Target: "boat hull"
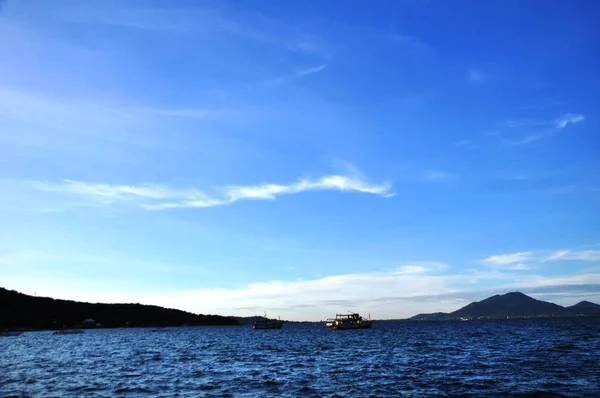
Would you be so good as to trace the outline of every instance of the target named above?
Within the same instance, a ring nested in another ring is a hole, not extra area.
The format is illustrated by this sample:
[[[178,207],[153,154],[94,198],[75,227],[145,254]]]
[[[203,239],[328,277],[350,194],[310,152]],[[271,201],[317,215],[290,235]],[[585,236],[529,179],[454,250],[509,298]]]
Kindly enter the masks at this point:
[[[258,322],[255,322],[253,326],[253,330],[266,330],[281,329],[283,325],[283,321],[262,321]]]
[[[348,325],[342,324],[335,324],[335,323],[326,325],[328,328],[333,331],[338,330],[350,330],[367,329],[371,328],[374,322],[375,321],[369,320],[371,321],[364,321],[359,324],[352,324]]]

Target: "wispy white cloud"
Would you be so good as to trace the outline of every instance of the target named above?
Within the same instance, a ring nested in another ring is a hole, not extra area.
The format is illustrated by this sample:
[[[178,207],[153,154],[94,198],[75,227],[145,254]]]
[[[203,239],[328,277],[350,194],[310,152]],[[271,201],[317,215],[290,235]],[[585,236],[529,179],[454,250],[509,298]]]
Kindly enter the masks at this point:
[[[39,295],[44,295],[89,301],[91,296],[96,300],[110,302],[138,302],[188,310],[195,312],[250,315],[267,309],[270,314],[295,319],[324,319],[332,313],[354,308],[363,311],[377,311],[379,316],[409,316],[423,309],[422,300],[417,300],[413,303],[408,302],[398,311],[397,300],[406,300],[412,297],[421,297],[425,291],[434,294],[446,294],[459,291],[449,285],[451,278],[439,274],[437,265],[405,264],[387,271],[362,272],[332,275],[312,279],[292,278],[285,280],[273,280],[261,281],[229,288],[210,288],[168,292],[140,293],[121,293],[95,294],[97,287],[88,292],[77,290],[78,283],[65,286],[60,283],[37,283],[31,279],[25,281],[9,280],[10,286],[19,289],[23,286],[27,286],[26,291],[36,290]],[[436,305],[441,304],[439,299],[427,300]],[[56,286],[67,289],[59,292]]]
[[[501,266],[517,264],[526,262],[533,259],[533,252],[529,251],[521,252],[507,254],[497,255],[492,255],[482,260],[481,261],[489,265],[497,266]]]
[[[327,44],[325,44],[321,38],[314,38],[303,40],[290,40],[286,43],[286,47],[290,50],[298,53],[316,56],[325,60],[331,60],[333,57],[333,53]]]
[[[454,147],[461,148],[473,149],[477,146],[470,140],[461,140],[454,143]]]
[[[140,204],[145,201],[184,200],[194,201],[209,200],[209,198],[200,191],[190,189],[186,190],[173,189],[165,186],[153,184],[141,185],[115,185],[99,183],[91,183],[80,181],[66,179],[61,183],[54,183],[43,181],[34,181],[30,182],[31,186],[39,191],[67,194],[93,199],[102,203],[128,202]]]
[[[290,83],[294,81],[308,76],[323,71],[327,66],[327,64],[322,64],[317,66],[305,68],[298,69],[291,73],[287,75],[278,77],[264,82],[264,86],[271,88],[277,87],[286,84]]]
[[[509,119],[506,123],[506,127],[513,129],[530,129],[534,128],[551,129],[557,128],[558,129],[564,129],[567,125],[579,123],[585,120],[584,114],[567,113],[556,119],[541,119],[537,118],[515,119]]]
[[[40,181],[31,181],[31,186],[40,191],[68,194],[90,199],[106,204],[119,203],[126,203],[136,205],[146,209],[157,210],[176,208],[202,208],[226,205],[243,200],[273,200],[282,195],[288,195],[311,191],[333,191],[366,193],[384,197],[389,197],[394,195],[390,184],[375,184],[359,176],[328,175],[315,179],[303,178],[289,184],[263,184],[246,186],[234,185],[225,186],[215,189],[218,194],[210,195],[195,189],[176,189],[162,185],[151,184],[143,185],[120,185],[67,180],[60,183],[55,183]]]
[[[424,173],[424,179],[428,181],[438,182],[447,180],[451,178],[451,174],[443,171],[435,170],[429,170]]]
[[[327,64],[324,64],[313,67],[301,69],[297,71],[297,75],[300,77],[307,76],[311,74],[317,73],[323,70],[327,67]]]
[[[548,121],[544,120],[536,119],[511,119],[506,122],[506,126],[509,128],[523,128],[540,127],[544,127],[548,126]]]
[[[519,263],[512,265],[507,268],[508,270],[521,271],[526,271],[534,269],[535,268],[531,266],[523,263]]]
[[[219,119],[225,117],[231,117],[240,116],[235,114],[229,109],[194,108],[161,108],[157,109],[147,109],[143,110],[149,115],[165,116],[170,117],[196,119]]]
[[[569,113],[564,115],[560,118],[556,120],[555,125],[557,128],[562,129],[568,126],[566,125],[579,123],[584,121],[585,119],[584,115],[578,114]]]
[[[400,275],[423,275],[443,271],[448,268],[447,264],[439,262],[429,261],[431,262],[421,262],[403,265],[396,268],[393,272]]]
[[[519,139],[511,140],[505,140],[505,143],[512,146],[516,146],[528,144],[532,143],[541,139],[544,135],[540,133],[541,134],[534,134],[523,137]]]
[[[223,7],[206,7],[197,3],[186,7],[161,7],[126,5],[116,3],[105,7],[102,13],[94,12],[94,9],[84,4],[68,7],[57,6],[53,14],[68,22],[89,25],[105,25],[152,32],[187,34],[205,37],[226,36],[237,39],[285,49],[325,59],[331,58],[332,54],[323,38],[306,33],[306,26],[301,29],[278,18],[269,18],[264,14],[256,11],[241,13],[237,12],[233,13],[229,12]]]
[[[415,275],[424,274],[426,273],[428,269],[426,267],[418,265],[404,265],[406,266],[399,267],[397,271],[398,274],[409,275]]]
[[[553,253],[546,258],[545,257],[545,261],[551,261],[563,259],[571,253],[570,250],[561,250]]]
[[[95,98],[77,97],[29,91],[18,88],[0,88],[0,117],[4,118],[3,125],[9,122],[32,128],[21,128],[21,134],[14,134],[9,131],[0,131],[0,136],[12,141],[26,140],[29,134],[34,142],[44,143],[48,137],[55,141],[61,140],[61,135],[89,137],[105,141],[123,142],[147,145],[153,134],[167,127],[173,118],[204,119],[243,118],[251,113],[255,114],[257,110],[247,111],[229,108],[150,108],[140,104],[136,105],[124,100],[108,102]]]
[[[490,256],[482,260],[483,263],[493,266],[500,266],[506,269],[517,270],[529,270],[533,269],[530,263],[542,263],[554,261],[585,261],[589,262],[600,261],[600,250],[575,250],[566,249],[549,252],[547,251],[528,251]]]
[[[475,84],[479,84],[484,83],[487,79],[486,75],[480,70],[473,68],[472,68],[467,71],[467,75],[466,77],[468,81]]]
[[[545,262],[552,261],[568,261],[566,260],[575,261],[600,261],[600,250],[585,250],[581,251],[565,250],[559,250],[561,251],[556,251],[551,254],[544,259]]]
[[[515,285],[521,287],[557,286],[570,285],[594,285],[596,290],[597,295],[600,282],[600,273],[575,273],[570,275],[554,276],[549,276],[529,275],[520,277]]]
[[[51,129],[55,132],[62,131],[76,133],[80,135],[101,135],[108,139],[122,139],[125,134],[123,130],[131,130],[146,126],[145,120],[141,114],[137,114],[96,102],[56,95],[47,95],[16,89],[2,88],[0,92],[0,116],[4,116],[8,120],[20,121],[32,125]]]
[[[527,131],[527,134],[517,138],[507,138],[503,140],[505,144],[512,146],[518,146],[532,143],[556,133],[559,130],[564,129],[567,125],[579,123],[585,120],[584,115],[570,113],[564,115],[559,118],[554,120],[532,119],[511,119],[506,122],[506,127],[512,130],[521,131]]]
[[[451,272],[442,264],[425,262],[401,265],[393,269],[382,271],[346,273],[313,278],[299,278],[292,276],[287,279],[259,281],[226,288],[208,288],[173,291],[109,291],[91,281],[80,283],[65,284],[60,282],[60,275],[48,273],[48,278],[10,277],[6,279],[7,286],[27,292],[37,291],[40,295],[90,301],[117,302],[137,302],[187,310],[198,313],[217,313],[225,315],[253,315],[267,310],[270,315],[296,320],[322,320],[334,313],[351,309],[371,314],[377,319],[408,317],[421,312],[454,311],[470,301],[483,299],[493,294],[518,289],[525,292],[529,290],[536,294],[551,292],[567,298],[575,297],[580,300],[594,296],[593,289],[597,292],[600,273],[576,273],[564,276],[543,276],[520,272],[518,277],[508,273],[463,271]],[[495,285],[484,290],[464,289],[471,280],[480,283],[484,280],[495,281]]]

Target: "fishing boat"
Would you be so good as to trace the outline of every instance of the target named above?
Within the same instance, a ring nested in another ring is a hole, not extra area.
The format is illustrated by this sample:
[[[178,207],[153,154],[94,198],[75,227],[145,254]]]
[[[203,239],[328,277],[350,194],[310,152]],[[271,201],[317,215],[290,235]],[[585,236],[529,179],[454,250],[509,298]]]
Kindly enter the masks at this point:
[[[253,330],[279,329],[281,329],[283,325],[284,322],[280,320],[281,319],[277,320],[268,319],[265,312],[265,316],[264,319],[259,319],[254,322],[253,326]]]
[[[370,320],[370,313],[368,319],[364,319],[357,313],[351,313],[349,314],[336,314],[337,317],[328,319],[326,325],[329,329],[334,330],[366,329],[372,327],[374,320]]]

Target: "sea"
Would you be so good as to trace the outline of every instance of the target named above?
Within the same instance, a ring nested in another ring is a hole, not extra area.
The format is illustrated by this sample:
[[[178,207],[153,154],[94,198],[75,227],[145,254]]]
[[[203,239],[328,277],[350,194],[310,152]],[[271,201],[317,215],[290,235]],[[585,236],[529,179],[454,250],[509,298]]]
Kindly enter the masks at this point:
[[[0,337],[0,397],[110,397],[114,396],[155,397],[431,397],[437,396],[510,397],[515,396],[546,397],[600,397],[600,318],[560,318],[453,322],[407,322],[379,321],[369,330],[330,331],[322,324],[285,324],[282,330],[252,330],[250,326],[228,327],[182,327],[154,333],[149,329],[98,329],[75,335],[54,335],[50,332],[26,332],[19,337]]]

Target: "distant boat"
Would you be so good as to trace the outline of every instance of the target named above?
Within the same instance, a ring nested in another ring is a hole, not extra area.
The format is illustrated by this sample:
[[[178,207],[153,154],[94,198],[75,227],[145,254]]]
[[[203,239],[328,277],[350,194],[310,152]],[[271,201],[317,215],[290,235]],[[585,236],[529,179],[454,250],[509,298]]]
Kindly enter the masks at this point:
[[[7,331],[3,332],[0,332],[0,337],[4,337],[17,336],[21,335],[24,332],[18,331]]]
[[[256,320],[254,324],[253,325],[253,330],[279,329],[281,329],[283,325],[284,322],[280,320],[272,320],[267,318],[266,313],[264,319]]]
[[[371,320],[369,314],[369,319],[365,319],[361,317],[358,313],[353,313],[349,314],[336,314],[337,317],[328,319],[326,325],[329,329],[334,330],[368,329],[372,327],[374,320]]]
[[[84,331],[79,329],[60,329],[55,331],[54,330],[53,334],[58,335],[76,334],[80,334],[84,333]]]
[[[170,330],[165,327],[158,327],[153,329],[149,330],[152,332],[167,332]]]

